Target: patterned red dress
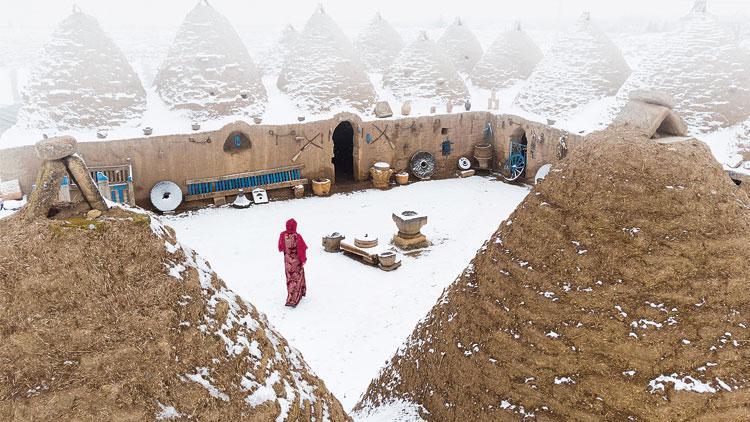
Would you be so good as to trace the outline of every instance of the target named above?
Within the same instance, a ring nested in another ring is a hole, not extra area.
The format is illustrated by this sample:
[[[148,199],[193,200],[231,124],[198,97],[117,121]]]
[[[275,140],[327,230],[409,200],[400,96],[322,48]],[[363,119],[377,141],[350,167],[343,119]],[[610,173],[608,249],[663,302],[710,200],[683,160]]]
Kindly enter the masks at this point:
[[[287,230],[281,233],[279,239],[279,251],[284,253],[284,259],[287,289],[288,293],[286,302],[286,306],[296,307],[302,297],[306,295],[306,283],[304,269],[304,265],[306,262],[306,253],[307,247],[301,235],[296,232],[297,223],[294,219],[290,219],[286,224]]]

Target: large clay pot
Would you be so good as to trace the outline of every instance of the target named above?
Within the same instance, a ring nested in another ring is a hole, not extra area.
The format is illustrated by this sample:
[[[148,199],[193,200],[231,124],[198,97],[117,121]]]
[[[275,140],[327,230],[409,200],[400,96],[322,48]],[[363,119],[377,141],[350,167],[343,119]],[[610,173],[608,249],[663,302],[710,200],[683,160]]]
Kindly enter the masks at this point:
[[[406,100],[402,105],[401,109],[401,113],[403,116],[407,116],[411,113],[412,109],[412,105],[410,100]]]
[[[327,236],[323,237],[322,244],[326,252],[332,253],[341,252],[341,241],[346,238],[338,232],[334,232],[334,233]]]
[[[392,216],[393,221],[396,223],[398,230],[398,236],[405,239],[410,239],[415,238],[421,235],[420,229],[427,224],[427,216],[421,215],[414,211],[403,211],[397,214],[395,212]]]
[[[397,184],[402,185],[407,185],[409,182],[409,173],[403,171],[396,174],[395,177]]]
[[[493,155],[493,148],[491,144],[478,144],[474,146],[474,156],[478,163],[478,167],[481,169],[489,169],[490,167]]]
[[[390,186],[390,179],[394,172],[390,167],[388,163],[379,162],[374,165],[370,170],[371,175],[374,187],[380,189],[388,189]]]
[[[322,179],[314,179],[312,182],[313,193],[317,196],[328,196],[330,192],[331,184],[331,180],[326,178]]]

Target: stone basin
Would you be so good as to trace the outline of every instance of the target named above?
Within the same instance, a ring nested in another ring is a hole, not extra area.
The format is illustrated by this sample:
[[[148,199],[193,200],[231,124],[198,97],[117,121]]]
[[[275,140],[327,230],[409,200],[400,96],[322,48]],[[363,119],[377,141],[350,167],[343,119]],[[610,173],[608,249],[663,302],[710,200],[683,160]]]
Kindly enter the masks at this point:
[[[407,210],[392,215],[393,220],[397,226],[398,230],[398,236],[407,239],[417,237],[421,235],[420,231],[423,226],[427,224],[427,217],[416,212]]]

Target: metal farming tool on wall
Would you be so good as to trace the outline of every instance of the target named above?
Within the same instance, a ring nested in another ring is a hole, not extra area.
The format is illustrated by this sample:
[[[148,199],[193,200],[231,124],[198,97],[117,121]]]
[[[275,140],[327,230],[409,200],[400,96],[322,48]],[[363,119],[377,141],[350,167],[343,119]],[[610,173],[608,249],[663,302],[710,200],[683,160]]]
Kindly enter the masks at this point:
[[[387,136],[388,125],[385,126],[385,130],[381,130],[378,126],[373,124],[373,126],[381,133],[375,139],[370,142],[370,143],[374,143],[380,139],[381,137],[385,137],[389,145],[392,149],[396,148],[394,143],[393,143],[388,135]]]
[[[324,148],[314,142],[321,135],[319,132],[314,138],[310,139],[304,138],[307,142],[300,150],[292,159],[292,162],[296,162],[300,157],[301,155],[309,145],[312,145],[322,150]]]
[[[526,161],[526,145],[514,142],[511,142],[510,147],[510,155],[504,164],[501,170],[501,175],[505,180],[510,182],[515,181],[521,177],[525,170],[527,162]]]

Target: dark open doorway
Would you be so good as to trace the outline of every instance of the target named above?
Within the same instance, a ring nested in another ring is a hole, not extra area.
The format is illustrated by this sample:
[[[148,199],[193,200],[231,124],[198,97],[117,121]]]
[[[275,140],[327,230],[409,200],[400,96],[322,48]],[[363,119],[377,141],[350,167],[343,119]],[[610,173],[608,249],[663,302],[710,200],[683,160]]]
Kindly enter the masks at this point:
[[[336,128],[333,133],[334,155],[332,160],[335,170],[336,181],[354,181],[354,129],[352,125],[349,121],[342,121]]]

